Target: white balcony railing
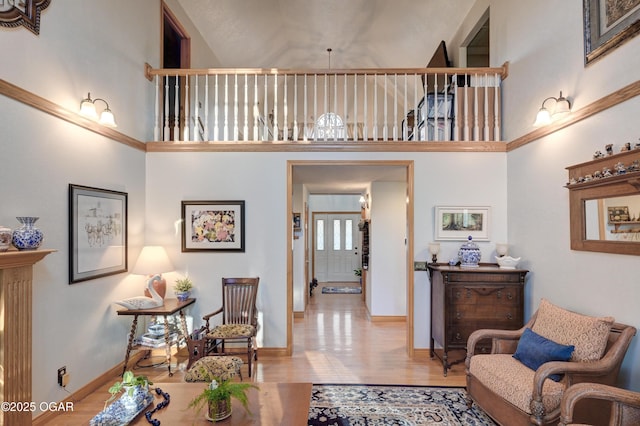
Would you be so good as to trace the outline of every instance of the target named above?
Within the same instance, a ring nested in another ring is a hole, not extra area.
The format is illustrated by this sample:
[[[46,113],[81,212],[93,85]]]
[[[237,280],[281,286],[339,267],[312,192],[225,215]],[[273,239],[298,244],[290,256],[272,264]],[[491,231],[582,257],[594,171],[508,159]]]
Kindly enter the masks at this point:
[[[406,69],[302,70],[264,69],[154,69],[147,66],[146,75],[155,85],[155,116],[154,141],[312,141],[500,141],[501,127],[500,86],[507,73],[507,64],[500,68],[430,68]]]

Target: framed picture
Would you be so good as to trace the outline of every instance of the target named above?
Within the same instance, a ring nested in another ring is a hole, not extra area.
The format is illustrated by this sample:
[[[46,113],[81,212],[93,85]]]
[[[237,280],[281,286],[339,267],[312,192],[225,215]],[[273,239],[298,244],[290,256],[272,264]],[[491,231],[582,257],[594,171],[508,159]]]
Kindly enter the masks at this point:
[[[293,216],[293,228],[295,232],[300,231],[301,231],[301,213],[295,213],[294,211]]]
[[[610,223],[629,221],[630,219],[629,209],[628,206],[615,206],[611,207],[608,207],[608,214]]]
[[[640,30],[640,2],[636,1],[601,0],[583,0],[584,32],[585,58],[585,65],[589,64],[617,47],[624,42],[634,37]]]
[[[127,193],[70,184],[69,189],[69,284],[128,271],[127,256],[128,247],[127,242]]]
[[[245,252],[244,201],[182,201],[182,252],[211,250],[222,251],[232,251]]]
[[[486,206],[478,207],[454,206],[435,206],[435,240],[445,240],[466,241],[470,235],[476,241],[489,241],[489,221],[490,207]]]

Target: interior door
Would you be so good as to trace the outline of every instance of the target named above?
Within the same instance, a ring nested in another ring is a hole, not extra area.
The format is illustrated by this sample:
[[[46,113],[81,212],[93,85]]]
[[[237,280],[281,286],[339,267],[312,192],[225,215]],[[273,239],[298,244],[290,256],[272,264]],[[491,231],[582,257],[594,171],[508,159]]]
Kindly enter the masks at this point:
[[[321,282],[332,282],[359,281],[358,277],[354,275],[354,269],[360,268],[359,238],[357,225],[360,218],[360,213],[327,213],[325,214],[314,214],[314,269],[316,278]]]

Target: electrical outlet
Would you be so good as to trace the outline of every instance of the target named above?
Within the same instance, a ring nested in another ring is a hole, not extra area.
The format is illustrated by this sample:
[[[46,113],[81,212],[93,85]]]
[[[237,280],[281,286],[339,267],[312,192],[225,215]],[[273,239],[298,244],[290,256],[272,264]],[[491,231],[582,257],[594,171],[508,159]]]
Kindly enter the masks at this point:
[[[60,387],[65,387],[68,381],[68,376],[66,372],[66,366],[62,366],[64,367],[59,368],[57,372],[57,381]]]

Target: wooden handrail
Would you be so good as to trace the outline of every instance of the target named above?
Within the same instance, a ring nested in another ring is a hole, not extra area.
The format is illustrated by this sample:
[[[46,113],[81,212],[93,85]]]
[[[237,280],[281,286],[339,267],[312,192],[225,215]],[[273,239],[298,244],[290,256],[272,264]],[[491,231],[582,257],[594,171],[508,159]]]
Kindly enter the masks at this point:
[[[163,76],[167,75],[172,76],[217,75],[231,75],[236,74],[240,75],[244,74],[255,75],[300,75],[323,74],[356,75],[365,74],[369,75],[418,74],[416,75],[429,74],[466,75],[486,75],[484,74],[500,75],[503,80],[508,76],[509,63],[505,62],[501,67],[493,68],[483,68],[479,67],[465,68],[444,67],[430,68],[368,68],[346,69],[328,69],[324,68],[312,69],[257,68],[215,68],[185,69],[163,68],[157,69],[145,62],[145,76],[150,82],[155,75]]]

